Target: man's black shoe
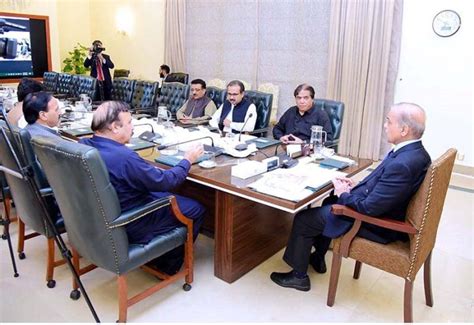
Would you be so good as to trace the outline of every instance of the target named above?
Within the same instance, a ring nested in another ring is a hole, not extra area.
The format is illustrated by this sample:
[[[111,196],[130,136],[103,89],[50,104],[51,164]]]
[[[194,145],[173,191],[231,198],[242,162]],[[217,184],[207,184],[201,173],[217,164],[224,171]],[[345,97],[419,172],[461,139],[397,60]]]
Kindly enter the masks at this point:
[[[309,291],[311,287],[309,277],[307,276],[301,279],[295,276],[292,271],[287,273],[283,273],[275,272],[271,273],[271,280],[277,284],[283,287],[292,288],[302,291]]]
[[[321,258],[318,254],[314,252],[310,256],[310,263],[316,272],[322,274],[326,273],[327,269],[324,257]]]

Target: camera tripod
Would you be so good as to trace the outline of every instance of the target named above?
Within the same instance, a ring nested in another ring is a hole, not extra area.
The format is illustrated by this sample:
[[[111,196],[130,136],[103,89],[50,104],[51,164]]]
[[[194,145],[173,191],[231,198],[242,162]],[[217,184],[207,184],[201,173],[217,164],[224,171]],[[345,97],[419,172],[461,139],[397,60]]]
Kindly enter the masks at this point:
[[[0,164],[0,171],[27,182],[33,191],[39,203],[45,217],[44,221],[52,231],[54,235],[54,240],[62,256],[67,263],[76,282],[77,283],[96,322],[100,322],[96,312],[83,285],[77,272],[72,263],[72,254],[65,244],[52,219],[42,195],[34,179],[32,166],[29,165],[17,156],[17,152],[21,152],[20,149],[21,144],[18,139],[15,138],[12,128],[6,117],[6,113],[2,103],[0,101],[0,111],[9,131],[10,136],[8,136],[4,128],[0,128],[2,137],[6,144],[17,168],[13,169],[4,166],[3,161]],[[17,275],[15,262],[13,256],[12,257],[15,273]],[[10,249],[10,254],[14,254],[11,246],[11,241],[9,241]],[[9,239],[9,233],[6,238]]]

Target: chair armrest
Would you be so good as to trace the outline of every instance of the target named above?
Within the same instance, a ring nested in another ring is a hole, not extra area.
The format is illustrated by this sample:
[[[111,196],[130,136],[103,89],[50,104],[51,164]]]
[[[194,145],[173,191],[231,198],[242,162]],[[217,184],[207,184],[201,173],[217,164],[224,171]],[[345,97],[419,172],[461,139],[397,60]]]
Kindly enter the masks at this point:
[[[406,222],[403,222],[387,218],[377,218],[362,214],[344,205],[334,204],[331,210],[333,214],[339,215],[343,215],[358,220],[384,228],[406,233],[409,234],[414,234],[418,233],[418,230],[410,224]]]
[[[343,235],[341,242],[341,246],[340,251],[342,255],[347,258],[349,255],[349,251],[350,245],[352,241],[358,232],[361,226],[362,222],[366,222],[375,225],[385,228],[403,232],[411,234],[416,234],[418,231],[411,225],[405,222],[402,222],[391,219],[385,218],[377,218],[362,214],[344,205],[334,204],[331,209],[331,212],[336,215],[343,215],[355,219],[354,223],[352,227],[347,233]]]
[[[152,212],[160,209],[171,204],[171,200],[174,196],[170,196],[161,198],[151,202],[139,207],[132,209],[122,213],[119,217],[109,224],[108,228],[111,229],[124,226]]]

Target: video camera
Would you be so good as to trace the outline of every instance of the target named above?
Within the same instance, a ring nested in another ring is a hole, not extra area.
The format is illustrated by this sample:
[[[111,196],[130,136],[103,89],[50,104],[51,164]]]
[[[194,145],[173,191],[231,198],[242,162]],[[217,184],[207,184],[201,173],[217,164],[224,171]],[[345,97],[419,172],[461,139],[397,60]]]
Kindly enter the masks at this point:
[[[101,52],[106,50],[106,49],[102,47],[97,44],[94,44],[93,47],[93,53],[97,54],[101,53]]]

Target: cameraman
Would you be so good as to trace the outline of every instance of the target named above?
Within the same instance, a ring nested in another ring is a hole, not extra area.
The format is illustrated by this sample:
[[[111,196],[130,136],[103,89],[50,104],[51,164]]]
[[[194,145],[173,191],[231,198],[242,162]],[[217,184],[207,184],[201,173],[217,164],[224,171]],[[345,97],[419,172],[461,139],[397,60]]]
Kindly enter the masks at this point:
[[[98,80],[99,84],[100,96],[101,96],[100,100],[111,100],[112,81],[109,69],[113,69],[114,65],[109,56],[102,53],[105,49],[101,41],[96,39],[92,44],[92,46],[89,50],[88,56],[84,62],[84,66],[87,68],[91,67],[91,71],[90,75]]]

